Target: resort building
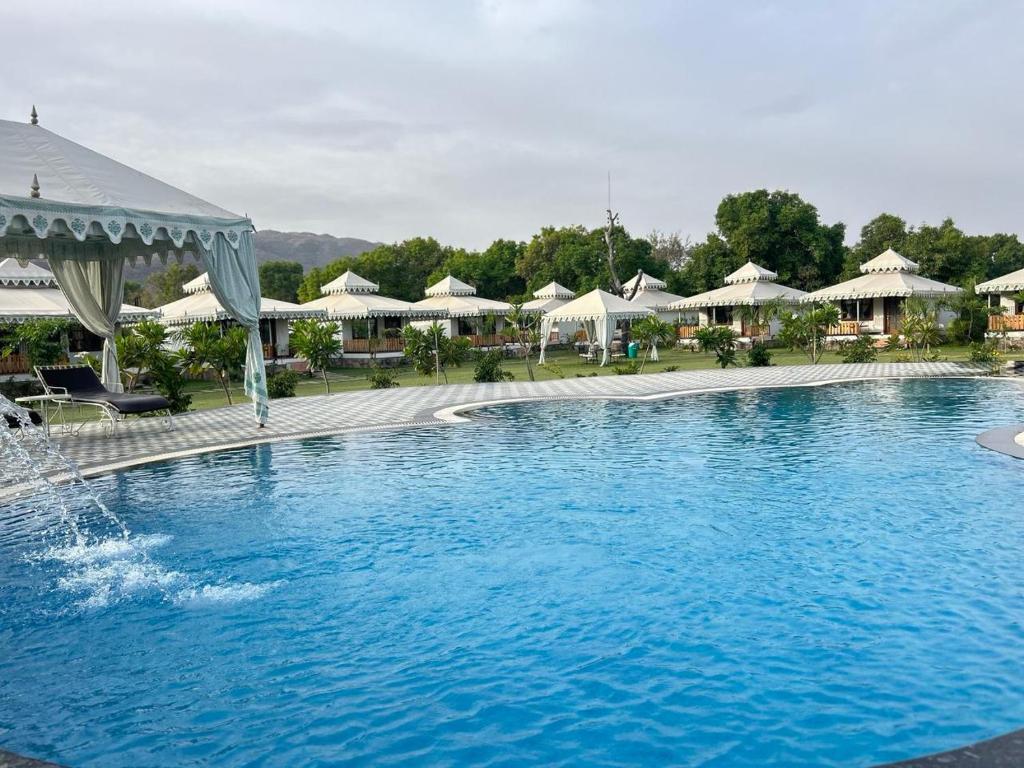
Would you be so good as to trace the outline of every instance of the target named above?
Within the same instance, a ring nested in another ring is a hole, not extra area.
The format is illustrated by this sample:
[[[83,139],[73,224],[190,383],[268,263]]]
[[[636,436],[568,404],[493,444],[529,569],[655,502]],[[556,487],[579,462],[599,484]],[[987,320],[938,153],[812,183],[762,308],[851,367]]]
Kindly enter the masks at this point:
[[[87,330],[78,322],[52,272],[29,261],[21,263],[15,258],[0,260],[0,350],[4,347],[5,326],[40,319],[63,319],[71,321],[67,334],[68,353],[101,354],[103,339]],[[30,373],[29,359],[20,348],[0,360],[0,375]],[[125,324],[157,316],[158,312],[123,303],[117,323]]]
[[[227,324],[233,322],[231,316],[223,307],[211,290],[208,274],[204,273],[182,286],[185,296],[158,309],[160,314],[159,321],[168,327],[182,327],[198,322]],[[268,359],[286,358],[290,356],[289,347],[289,321],[294,319],[311,318],[323,318],[323,310],[304,307],[293,303],[261,297],[259,325],[264,357]]]
[[[670,308],[671,305],[685,298],[666,291],[667,285],[664,281],[647,274],[641,272],[626,282],[623,286],[625,296],[630,296],[636,286],[637,290],[631,301],[635,304],[646,307],[654,311],[663,320],[670,322],[676,322],[679,318],[679,312]]]
[[[724,326],[732,328],[742,341],[775,336],[779,329],[779,320],[774,317],[764,318],[761,313],[766,305],[796,305],[804,295],[803,291],[778,284],[776,273],[748,261],[745,265],[725,277],[723,287],[682,299],[670,305],[669,309],[682,314],[696,312],[696,321],[682,325],[678,329],[679,340],[690,344],[700,326]]]
[[[552,281],[533,293],[534,299],[523,304],[523,311],[538,313],[543,315],[563,306],[575,298],[574,292],[556,282]],[[578,323],[552,324],[547,343],[556,344],[571,341],[573,336],[581,329]]]
[[[442,317],[441,323],[450,337],[464,336],[470,338],[474,348],[501,345],[506,340],[502,334],[506,316],[512,309],[512,304],[476,296],[476,288],[449,275],[425,290],[426,298],[412,305],[415,309],[430,311],[436,317]]]
[[[322,297],[302,305],[304,309],[318,310],[325,313],[328,320],[338,322],[342,328],[343,359],[359,362],[380,358],[402,358],[404,345],[401,335],[402,328],[415,318],[443,317],[443,313],[432,310],[416,308],[411,303],[379,295],[379,285],[347,271],[321,288]]]
[[[914,296],[932,302],[961,293],[963,289],[919,276],[917,264],[890,249],[859,266],[862,276],[806,294],[800,301],[807,303],[832,303],[840,308],[840,323],[830,333],[835,336],[886,335],[898,334],[901,330],[903,305],[907,298]],[[940,310],[938,316],[939,325],[943,326],[956,315],[952,311]]]
[[[1000,335],[1004,333],[1015,338],[1024,336],[1024,273],[1024,268],[976,285],[975,292],[979,295],[987,297],[988,307],[1001,313],[988,316],[988,331],[990,335]]]

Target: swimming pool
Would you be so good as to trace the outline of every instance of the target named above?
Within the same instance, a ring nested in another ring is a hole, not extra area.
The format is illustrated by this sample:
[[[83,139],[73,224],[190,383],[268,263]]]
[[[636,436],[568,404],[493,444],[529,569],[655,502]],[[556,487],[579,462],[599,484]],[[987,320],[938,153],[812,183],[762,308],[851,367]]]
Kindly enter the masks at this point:
[[[558,402],[494,407],[469,424],[264,446],[157,465],[93,481],[104,499],[133,531],[128,540],[76,548],[61,539],[55,520],[45,538],[25,505],[6,510],[0,530],[0,746],[77,766],[418,764],[866,765],[951,747],[996,734],[1024,723],[1024,574],[1019,566],[1024,534],[1017,501],[1024,463],[976,447],[973,436],[990,426],[1024,420],[1024,396],[1016,385],[998,381],[914,380],[690,396],[656,403]],[[94,535],[110,526],[93,515]]]

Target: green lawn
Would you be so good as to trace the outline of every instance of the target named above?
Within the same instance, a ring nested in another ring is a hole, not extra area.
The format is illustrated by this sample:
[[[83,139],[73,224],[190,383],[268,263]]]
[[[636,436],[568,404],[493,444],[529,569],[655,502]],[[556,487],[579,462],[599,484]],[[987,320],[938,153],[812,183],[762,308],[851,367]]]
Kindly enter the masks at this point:
[[[617,375],[612,365],[602,368],[593,364],[584,364],[574,351],[556,350],[548,353],[548,365],[541,367],[534,366],[536,379],[540,381],[561,378],[572,378],[578,375]],[[680,370],[704,369],[717,367],[714,356],[678,348],[660,351],[661,360],[657,363],[648,362],[644,370],[645,374],[661,372],[673,366]],[[368,389],[367,370],[363,368],[337,368],[330,371],[328,376],[332,393]],[[213,381],[191,382],[186,390],[193,396],[192,409],[203,409],[223,406],[227,404],[223,390]],[[401,387],[434,385],[434,376],[422,377],[408,365],[395,369]],[[810,362],[803,353],[777,349],[772,351],[774,365],[798,365]],[[300,396],[325,393],[322,377],[318,376],[313,378],[301,377],[296,394]],[[449,383],[471,383],[473,379],[473,364],[467,363],[461,367],[447,371]],[[968,349],[962,346],[947,346],[938,350],[942,361],[967,361]],[[524,360],[508,360],[503,367],[513,373],[516,381],[528,381]],[[236,404],[247,401],[240,384],[232,388],[232,399]],[[837,353],[825,352],[819,363],[837,363],[842,361]],[[893,362],[897,353],[879,352],[878,362]],[[739,352],[737,358],[741,363],[745,362],[745,353]]]

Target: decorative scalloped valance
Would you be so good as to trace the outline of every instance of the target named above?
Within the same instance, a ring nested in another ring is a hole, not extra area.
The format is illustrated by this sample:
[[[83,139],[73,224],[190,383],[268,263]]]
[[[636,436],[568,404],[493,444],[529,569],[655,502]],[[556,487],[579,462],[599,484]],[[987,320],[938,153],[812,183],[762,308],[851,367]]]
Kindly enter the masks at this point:
[[[83,244],[99,241],[122,247],[121,253],[133,259],[146,254],[159,255],[171,250],[197,253],[197,248],[209,249],[216,235],[220,233],[231,247],[237,248],[243,232],[253,229],[248,218],[226,219],[142,211],[108,206],[87,206],[40,199],[0,196],[0,242],[8,240],[6,251],[12,255],[14,251],[29,251],[24,258],[47,254],[42,243],[34,243],[31,238],[69,244]]]

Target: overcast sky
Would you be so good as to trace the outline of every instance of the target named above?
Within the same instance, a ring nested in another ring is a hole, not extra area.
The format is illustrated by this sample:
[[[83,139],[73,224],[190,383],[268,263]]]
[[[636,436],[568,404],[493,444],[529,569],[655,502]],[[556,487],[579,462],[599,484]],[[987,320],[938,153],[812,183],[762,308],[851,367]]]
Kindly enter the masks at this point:
[[[825,222],[845,221],[851,240],[869,218],[886,209],[916,223],[952,217],[969,232],[1024,231],[1024,4],[1017,1],[898,0],[589,2],[585,0],[461,0],[268,3],[251,0],[95,2],[36,0],[8,21],[0,88],[1,118],[23,120],[36,102],[44,126],[229,209],[252,216],[258,228],[310,231],[388,241],[429,234],[451,244],[481,248],[497,237],[527,238],[545,224],[600,225],[606,203],[606,172],[613,173],[613,203],[631,232],[678,231],[697,240],[714,227],[714,209],[724,194],[762,187],[791,189],[817,205]]]

